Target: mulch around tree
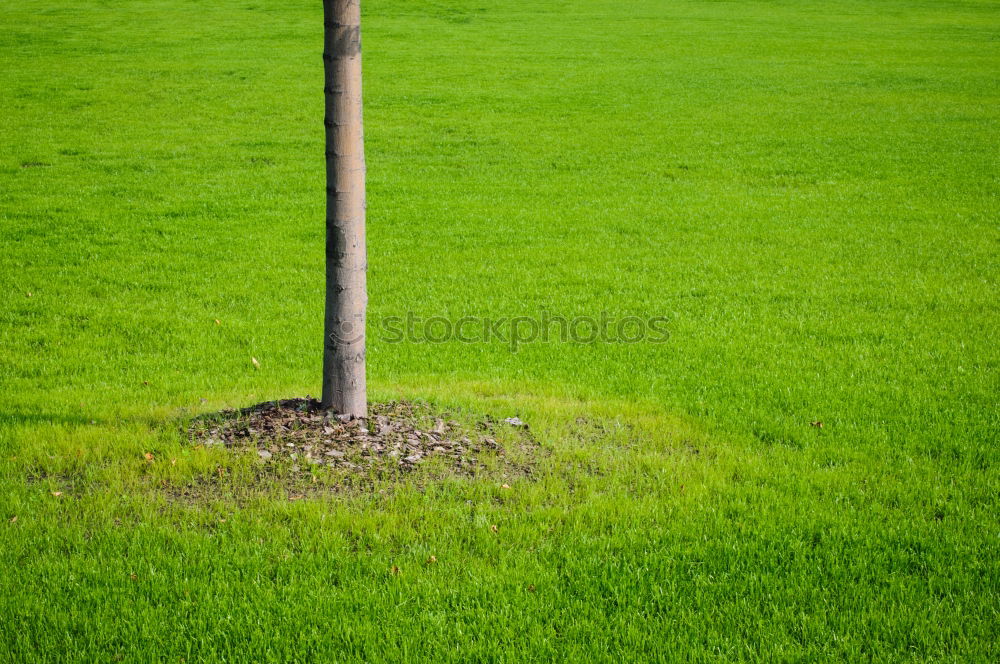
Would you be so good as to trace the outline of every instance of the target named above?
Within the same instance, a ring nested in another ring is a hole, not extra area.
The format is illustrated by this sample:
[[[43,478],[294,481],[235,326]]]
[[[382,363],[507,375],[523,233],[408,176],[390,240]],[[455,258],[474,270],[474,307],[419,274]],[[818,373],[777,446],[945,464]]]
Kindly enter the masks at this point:
[[[347,420],[321,408],[318,401],[307,397],[266,402],[247,408],[202,416],[191,422],[187,433],[191,444],[223,447],[236,453],[254,454],[261,469],[275,468],[292,477],[327,473],[340,477],[353,474],[370,478],[398,477],[427,465],[457,475],[474,476],[484,474],[512,477],[529,475],[540,447],[526,424],[515,417],[498,420],[491,418],[452,417],[423,402],[399,401],[371,404],[368,418]]]

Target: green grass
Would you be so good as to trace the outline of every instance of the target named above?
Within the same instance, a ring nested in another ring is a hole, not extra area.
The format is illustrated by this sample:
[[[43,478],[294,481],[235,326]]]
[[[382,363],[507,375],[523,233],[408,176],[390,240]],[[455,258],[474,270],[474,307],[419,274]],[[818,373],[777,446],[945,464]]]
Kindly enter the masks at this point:
[[[999,259],[1000,249],[1000,8],[991,1],[757,2],[561,0],[364,0],[370,304],[369,377],[373,399],[424,398],[446,407],[526,419],[550,453],[535,482],[432,481],[305,501],[229,484],[216,498],[196,504],[171,500],[167,487],[212,477],[224,456],[185,444],[178,431],[192,414],[318,391],[322,329],[323,193],[321,18],[320,2],[17,1],[0,8],[0,661],[996,661],[1000,658]],[[530,316],[542,309],[560,315],[665,316],[672,336],[667,344],[537,344],[389,343],[378,323],[390,316]]]

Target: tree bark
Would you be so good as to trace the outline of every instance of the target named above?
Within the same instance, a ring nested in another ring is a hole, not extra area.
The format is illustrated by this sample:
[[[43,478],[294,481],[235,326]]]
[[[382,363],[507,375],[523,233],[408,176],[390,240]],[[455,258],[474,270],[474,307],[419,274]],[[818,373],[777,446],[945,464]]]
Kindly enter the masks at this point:
[[[360,0],[324,0],[324,38],[326,166],[326,275],[325,334],[323,364],[322,406],[339,414],[358,418],[367,416],[365,361],[366,294],[365,197],[365,166],[363,146],[360,17]]]

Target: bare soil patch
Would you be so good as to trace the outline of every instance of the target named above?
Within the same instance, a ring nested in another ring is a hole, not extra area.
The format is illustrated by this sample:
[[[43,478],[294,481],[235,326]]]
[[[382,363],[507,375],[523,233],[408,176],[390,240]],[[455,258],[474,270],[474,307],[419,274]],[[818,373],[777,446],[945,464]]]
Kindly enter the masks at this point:
[[[289,491],[305,488],[317,490],[363,485],[358,479],[375,481],[401,477],[423,468],[429,473],[506,478],[530,476],[541,449],[527,425],[516,418],[496,419],[436,410],[428,403],[405,401],[371,404],[367,419],[344,420],[321,408],[318,401],[308,398],[293,398],[202,416],[192,421],[187,432],[191,444],[222,447],[235,453],[255,456],[258,479],[285,486]]]

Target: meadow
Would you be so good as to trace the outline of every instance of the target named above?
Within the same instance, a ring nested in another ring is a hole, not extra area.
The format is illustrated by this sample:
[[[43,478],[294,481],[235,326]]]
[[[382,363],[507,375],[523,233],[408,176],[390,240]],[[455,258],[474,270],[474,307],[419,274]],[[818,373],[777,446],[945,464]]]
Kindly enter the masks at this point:
[[[1000,657],[1000,299],[1000,7],[991,0],[780,1],[636,0],[364,0],[363,10],[370,317],[368,376],[371,400],[419,399],[456,413],[522,418],[546,452],[531,478],[411,477],[402,482],[293,499],[280,486],[247,480],[252,461],[189,443],[182,431],[198,414],[319,392],[322,336],[324,204],[321,4],[304,0],[16,1],[0,7],[0,662],[999,661]],[[389,338],[382,322],[398,316],[508,319],[538,315],[662,318],[670,337],[660,343],[463,341]],[[214,487],[198,499],[179,499],[174,488],[200,482]]]

